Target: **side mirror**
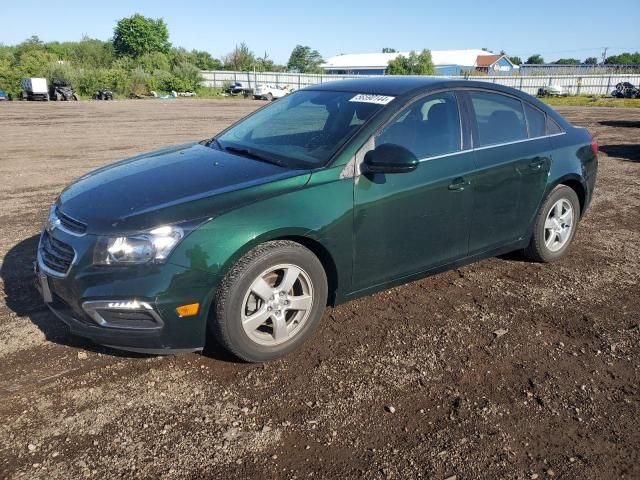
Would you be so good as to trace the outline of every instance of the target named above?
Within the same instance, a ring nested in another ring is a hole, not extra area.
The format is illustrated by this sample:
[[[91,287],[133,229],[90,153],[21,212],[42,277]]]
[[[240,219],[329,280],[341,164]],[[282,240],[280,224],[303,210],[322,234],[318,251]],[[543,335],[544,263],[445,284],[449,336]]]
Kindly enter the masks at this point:
[[[410,151],[404,147],[394,144],[382,144],[366,153],[364,159],[364,163],[367,172],[376,173],[401,173],[410,172],[416,169],[419,162],[415,155]]]

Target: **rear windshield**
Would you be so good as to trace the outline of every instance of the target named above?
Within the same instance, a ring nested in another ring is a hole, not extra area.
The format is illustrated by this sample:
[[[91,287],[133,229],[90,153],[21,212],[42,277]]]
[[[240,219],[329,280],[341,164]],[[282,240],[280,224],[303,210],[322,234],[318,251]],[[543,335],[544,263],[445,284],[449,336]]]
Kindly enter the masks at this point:
[[[312,168],[325,164],[354,132],[384,106],[379,103],[373,103],[365,96],[350,92],[312,91],[302,90],[286,96],[242,121],[217,138],[220,148],[236,151],[242,149],[273,160],[282,165],[292,168],[308,167]]]

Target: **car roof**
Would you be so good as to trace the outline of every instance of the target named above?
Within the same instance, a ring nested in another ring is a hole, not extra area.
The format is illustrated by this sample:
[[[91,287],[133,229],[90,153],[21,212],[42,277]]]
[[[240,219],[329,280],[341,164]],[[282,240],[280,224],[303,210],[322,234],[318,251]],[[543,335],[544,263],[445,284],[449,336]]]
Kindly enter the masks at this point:
[[[307,87],[307,89],[312,90],[341,91],[357,93],[373,94],[392,95],[398,96],[422,88],[436,86],[443,83],[444,79],[436,78],[413,76],[382,76],[378,77],[370,77],[355,79],[332,81]]]
[[[389,76],[367,77],[354,79],[331,81],[306,87],[302,90],[346,92],[385,95],[400,97],[410,97],[433,90],[444,88],[466,88],[490,90],[515,96],[531,104],[544,111],[565,127],[571,124],[553,109],[543,103],[536,98],[520,90],[502,85],[484,81],[457,79],[445,77],[410,76]]]

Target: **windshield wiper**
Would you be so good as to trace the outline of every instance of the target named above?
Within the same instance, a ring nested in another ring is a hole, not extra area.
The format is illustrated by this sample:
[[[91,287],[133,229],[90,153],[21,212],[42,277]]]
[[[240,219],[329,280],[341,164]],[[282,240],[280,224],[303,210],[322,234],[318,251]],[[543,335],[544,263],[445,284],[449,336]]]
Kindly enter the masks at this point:
[[[226,146],[222,148],[228,152],[233,153],[267,163],[273,164],[278,166],[285,167],[282,163],[275,159],[267,157],[245,147]]]

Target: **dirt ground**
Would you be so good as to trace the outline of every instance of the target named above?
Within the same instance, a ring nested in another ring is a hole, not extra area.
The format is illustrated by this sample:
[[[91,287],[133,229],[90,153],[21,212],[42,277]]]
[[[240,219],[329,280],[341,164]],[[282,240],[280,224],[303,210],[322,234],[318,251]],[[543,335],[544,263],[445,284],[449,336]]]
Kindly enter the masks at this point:
[[[159,357],[119,353],[70,336],[63,325],[45,309],[31,283],[37,236],[48,208],[64,185],[91,169],[141,151],[207,137],[262,104],[254,101],[154,101],[0,104],[0,275],[0,478],[93,478],[284,479],[321,478],[412,479],[540,478],[585,479],[640,478],[640,109],[562,108],[561,113],[598,136],[602,148],[597,193],[567,258],[553,265],[529,263],[516,256],[491,259],[327,310],[317,335],[300,350],[282,360],[264,365],[240,364],[214,348],[206,353]]]

